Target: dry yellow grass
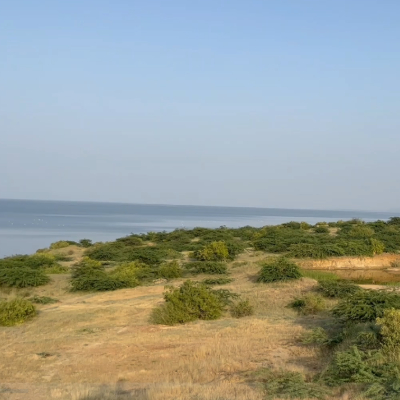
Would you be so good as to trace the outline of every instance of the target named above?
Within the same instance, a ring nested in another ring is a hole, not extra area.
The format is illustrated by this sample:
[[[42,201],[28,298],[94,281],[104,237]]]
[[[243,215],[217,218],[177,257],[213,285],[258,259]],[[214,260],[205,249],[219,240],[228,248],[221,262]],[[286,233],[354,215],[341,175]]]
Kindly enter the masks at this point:
[[[231,269],[233,282],[225,287],[239,293],[255,306],[255,316],[235,320],[228,316],[216,321],[202,321],[174,327],[152,325],[148,322],[151,309],[163,301],[163,284],[103,293],[77,294],[68,292],[68,275],[54,275],[52,283],[44,287],[32,289],[29,294],[45,295],[60,299],[60,303],[38,307],[40,311],[38,317],[25,325],[9,328],[0,327],[0,398],[10,400],[79,400],[102,384],[111,387],[123,383],[126,390],[146,390],[149,400],[197,399],[202,400],[262,400],[263,392],[245,382],[244,373],[262,367],[282,368],[313,374],[323,363],[317,350],[299,345],[299,338],[313,318],[301,318],[286,306],[291,299],[309,290],[316,282],[306,279],[289,283],[268,285],[256,283],[254,279],[259,268],[256,263],[258,256],[251,257],[247,253],[238,260],[245,264]],[[81,253],[75,252],[74,257],[80,257]]]

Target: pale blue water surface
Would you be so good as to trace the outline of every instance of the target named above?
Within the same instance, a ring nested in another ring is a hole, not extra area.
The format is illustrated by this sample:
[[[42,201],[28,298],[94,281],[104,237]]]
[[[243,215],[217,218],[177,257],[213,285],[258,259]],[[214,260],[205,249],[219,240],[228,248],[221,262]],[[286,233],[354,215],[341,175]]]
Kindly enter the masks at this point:
[[[360,218],[366,221],[371,221],[380,219],[384,220],[400,214],[380,212],[309,210],[231,207],[181,206],[134,204],[104,203],[48,201],[14,200],[0,199],[0,257],[16,254],[34,253],[38,248],[48,247],[52,242],[63,239],[77,241],[83,238],[91,239],[95,242],[111,240],[133,233],[141,233],[151,231],[169,231],[179,228],[192,228],[197,226],[214,228],[224,225],[231,227],[237,227],[249,225],[258,227],[292,221],[304,221],[314,224],[321,221],[336,221],[342,219]]]

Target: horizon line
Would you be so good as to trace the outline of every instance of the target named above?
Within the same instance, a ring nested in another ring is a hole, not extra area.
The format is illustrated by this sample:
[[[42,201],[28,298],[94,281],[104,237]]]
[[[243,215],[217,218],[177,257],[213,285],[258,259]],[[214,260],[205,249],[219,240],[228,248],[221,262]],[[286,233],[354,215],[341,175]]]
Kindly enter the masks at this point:
[[[87,203],[108,204],[131,205],[161,206],[178,207],[194,207],[217,208],[236,208],[259,209],[266,209],[306,211],[325,211],[348,212],[357,212],[380,213],[400,213],[400,210],[388,210],[384,211],[352,209],[337,209],[315,208],[293,208],[271,207],[242,206],[233,206],[211,205],[185,204],[150,203],[121,202],[113,201],[102,201],[80,200],[55,200],[33,199],[4,198],[3,198],[0,198],[0,201],[6,200],[11,201],[24,201],[31,202],[29,201],[44,202],[75,203]]]

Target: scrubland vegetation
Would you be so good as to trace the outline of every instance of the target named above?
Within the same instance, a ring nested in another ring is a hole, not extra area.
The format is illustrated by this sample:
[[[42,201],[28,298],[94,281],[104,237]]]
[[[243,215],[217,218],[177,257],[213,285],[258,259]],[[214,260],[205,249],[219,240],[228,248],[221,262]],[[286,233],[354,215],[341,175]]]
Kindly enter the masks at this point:
[[[33,255],[18,255],[0,260],[0,332],[6,340],[3,351],[27,342],[13,342],[12,335],[37,334],[29,339],[36,345],[56,342],[59,350],[63,348],[61,332],[68,331],[66,339],[73,349],[75,341],[82,347],[77,353],[86,351],[78,336],[99,338],[100,348],[118,344],[117,336],[135,325],[138,330],[130,332],[139,344],[132,354],[133,359],[151,342],[154,349],[176,346],[175,359],[164,365],[164,373],[157,377],[150,374],[164,357],[149,348],[144,359],[130,372],[141,385],[139,389],[113,392],[109,386],[78,395],[74,399],[135,399],[162,400],[181,398],[204,400],[316,399],[400,399],[400,296],[395,287],[364,288],[357,283],[341,279],[333,271],[303,270],[301,262],[306,259],[315,261],[336,257],[339,262],[346,257],[372,257],[385,253],[399,255],[390,266],[393,270],[400,266],[400,218],[393,218],[387,222],[364,223],[357,220],[315,225],[293,222],[277,226],[209,229],[203,228],[132,235],[105,243],[93,243],[85,238],[79,242],[59,241]],[[73,399],[67,391],[33,396],[26,399]],[[293,354],[282,363],[271,356],[279,348],[284,355],[287,346]],[[0,372],[11,378],[13,371],[12,359],[7,367],[0,365]],[[207,344],[203,354],[196,350],[192,341],[196,339]],[[38,348],[39,358],[52,359],[53,353]],[[99,321],[100,330],[90,327],[92,320]],[[39,340],[43,335],[52,337],[53,342]],[[101,329],[108,330],[107,336],[101,336]],[[35,359],[28,359],[27,364],[34,365]],[[54,361],[52,368],[62,368]],[[123,364],[126,354],[117,361]],[[53,336],[58,328],[61,336]]]

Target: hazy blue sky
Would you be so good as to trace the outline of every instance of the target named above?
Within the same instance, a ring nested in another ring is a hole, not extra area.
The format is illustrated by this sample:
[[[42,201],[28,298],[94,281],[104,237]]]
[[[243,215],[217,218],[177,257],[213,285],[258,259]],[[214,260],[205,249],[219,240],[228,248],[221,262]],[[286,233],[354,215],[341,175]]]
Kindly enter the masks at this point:
[[[0,7],[0,198],[118,201],[123,202],[311,208],[391,210],[400,208],[400,0],[140,0],[97,0],[39,1],[3,0]]]

